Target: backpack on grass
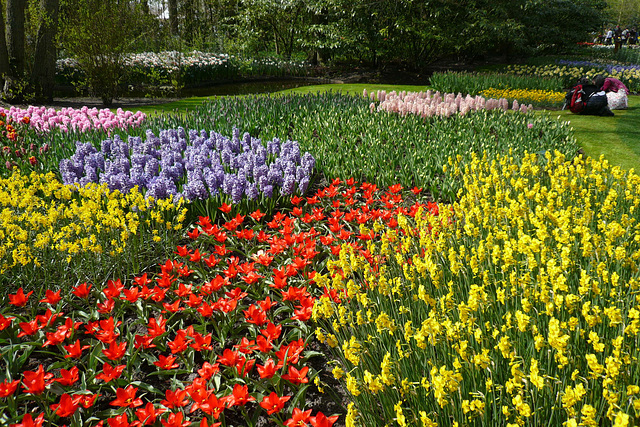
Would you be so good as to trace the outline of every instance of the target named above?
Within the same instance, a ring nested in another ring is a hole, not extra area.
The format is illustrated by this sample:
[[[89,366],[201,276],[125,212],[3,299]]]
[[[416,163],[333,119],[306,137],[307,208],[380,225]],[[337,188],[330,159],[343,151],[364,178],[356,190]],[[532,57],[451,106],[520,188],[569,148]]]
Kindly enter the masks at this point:
[[[608,105],[607,97],[604,91],[599,91],[595,85],[585,85],[579,84],[570,89],[565,98],[565,104],[562,109],[568,108],[572,113],[586,115],[614,116]]]
[[[565,106],[573,113],[577,114],[581,113],[584,109],[585,103],[585,93],[583,89],[583,86],[579,84],[572,88],[568,93],[565,99]]]

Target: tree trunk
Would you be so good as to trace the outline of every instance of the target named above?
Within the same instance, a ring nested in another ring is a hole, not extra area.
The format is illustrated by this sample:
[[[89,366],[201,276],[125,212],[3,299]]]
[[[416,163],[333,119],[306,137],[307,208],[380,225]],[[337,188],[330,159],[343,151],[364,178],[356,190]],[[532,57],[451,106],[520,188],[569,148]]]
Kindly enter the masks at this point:
[[[194,41],[196,34],[196,6],[194,0],[183,0],[182,14],[183,18],[183,32],[182,36],[186,39],[188,45],[195,48]]]
[[[4,11],[0,2],[0,92],[3,87],[5,76],[9,71],[8,53],[5,35],[5,30]]]
[[[6,4],[7,22],[7,30],[6,37],[9,69],[5,77],[5,81],[3,93],[3,98],[10,102],[21,102],[24,88],[21,80],[24,74],[25,64],[25,11],[27,0],[7,0]]]
[[[308,56],[311,64],[315,66],[325,62],[328,59],[326,53],[326,48],[318,47],[318,43],[323,44],[326,42],[326,37],[321,30],[320,32],[312,33],[312,37],[317,40],[316,45],[313,49]],[[311,17],[311,24],[315,26],[326,26],[328,23],[328,12],[325,8],[320,11],[315,13]]]
[[[292,19],[291,20],[291,27],[289,33],[289,38],[285,45],[285,49],[284,56],[285,54],[285,59],[290,60],[291,56],[292,56],[294,44],[296,28],[296,24],[299,16],[302,10],[302,5],[299,5],[295,11]]]
[[[179,36],[178,17],[178,9],[177,0],[168,0],[169,17],[170,31],[172,36]]]
[[[55,35],[57,30],[58,20],[59,0],[40,0],[40,8],[46,13],[38,31],[35,50],[33,70],[31,76],[31,80],[34,88],[36,99],[50,102],[53,98],[53,91],[55,83],[56,59]]]

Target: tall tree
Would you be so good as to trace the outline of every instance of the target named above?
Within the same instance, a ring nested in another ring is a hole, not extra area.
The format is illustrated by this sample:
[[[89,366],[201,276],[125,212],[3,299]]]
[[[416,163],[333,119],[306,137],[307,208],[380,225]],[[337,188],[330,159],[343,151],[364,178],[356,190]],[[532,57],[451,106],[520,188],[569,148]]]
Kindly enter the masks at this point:
[[[580,41],[588,40],[590,32],[601,28],[605,18],[604,14],[605,2],[601,0],[527,0],[520,14],[519,21],[525,24],[528,45],[537,47],[538,51],[546,49],[547,50],[559,51]],[[577,21],[581,25],[574,25]]]
[[[244,25],[242,34],[247,37],[254,37],[256,33],[262,35],[263,41],[268,43],[269,47],[273,46],[276,54],[281,55],[289,59],[296,48],[299,37],[306,27],[307,8],[306,0],[245,0],[240,15]]]
[[[110,105],[114,99],[120,95],[120,86],[124,71],[124,56],[134,42],[135,36],[139,22],[139,9],[133,4],[128,1],[114,0],[64,0],[62,4],[62,21],[66,22],[64,30],[59,32],[61,42],[67,50],[79,63],[86,76],[86,84],[90,92],[101,99],[106,106]]]
[[[53,92],[55,83],[56,61],[56,35],[58,20],[59,0],[40,0],[39,4],[42,15],[37,35],[31,81],[36,99],[50,101],[53,99]]]
[[[609,23],[624,26],[634,26],[640,23],[640,0],[607,0],[607,12],[609,16]]]
[[[195,40],[199,35],[196,16],[199,15],[199,11],[196,9],[200,3],[193,0],[182,0],[182,4],[180,9],[182,18],[182,35],[188,46],[196,47],[197,41]]]
[[[9,71],[9,67],[8,54],[5,35],[4,9],[0,1],[0,93],[4,86],[4,82],[5,76]]]
[[[25,50],[25,12],[27,0],[7,0],[6,5],[7,22],[6,35],[8,66],[2,94],[2,98],[10,102],[20,102],[23,98],[24,92]]]
[[[172,36],[179,36],[178,13],[178,4],[177,0],[168,0],[168,10],[170,30]]]

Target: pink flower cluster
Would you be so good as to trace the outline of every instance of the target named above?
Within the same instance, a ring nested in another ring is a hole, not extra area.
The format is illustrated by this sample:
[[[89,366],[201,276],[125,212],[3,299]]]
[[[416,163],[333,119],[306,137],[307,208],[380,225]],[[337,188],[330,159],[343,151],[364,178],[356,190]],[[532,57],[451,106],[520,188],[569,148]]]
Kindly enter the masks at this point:
[[[509,102],[504,98],[498,99],[487,99],[478,95],[474,97],[468,95],[464,97],[460,94],[433,92],[429,90],[425,92],[410,92],[402,91],[398,93],[394,91],[387,94],[385,90],[368,94],[365,88],[364,95],[374,101],[370,105],[371,112],[378,111],[385,111],[399,113],[400,115],[413,114],[423,117],[440,116],[448,117],[457,114],[464,115],[470,111],[501,109],[505,111],[509,109]],[[525,112],[533,108],[532,105],[520,105],[515,99],[510,109],[517,111]],[[380,101],[376,108],[375,100]]]
[[[146,114],[139,111],[134,113],[130,111],[124,111],[119,107],[115,113],[108,109],[90,108],[86,106],[79,109],[67,108],[57,109],[44,107],[30,106],[26,109],[12,107],[8,109],[0,108],[0,113],[4,112],[7,116],[17,122],[29,116],[30,125],[37,130],[46,132],[56,128],[66,132],[72,130],[83,132],[94,129],[102,129],[107,130],[115,128],[125,129],[139,126],[146,118]]]

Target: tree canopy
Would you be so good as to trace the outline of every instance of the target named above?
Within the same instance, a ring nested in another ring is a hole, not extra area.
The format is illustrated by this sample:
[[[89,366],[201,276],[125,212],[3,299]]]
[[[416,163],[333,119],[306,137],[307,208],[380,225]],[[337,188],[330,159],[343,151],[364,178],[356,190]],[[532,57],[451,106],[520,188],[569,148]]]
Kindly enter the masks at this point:
[[[54,59],[60,55],[76,57],[96,86],[101,81],[106,99],[116,95],[117,81],[106,82],[105,77],[111,76],[117,79],[119,62],[124,52],[196,49],[251,56],[267,53],[289,58],[308,59],[314,63],[338,61],[349,63],[362,62],[373,64],[399,62],[418,68],[443,58],[465,59],[488,55],[525,55],[543,51],[560,52],[579,41],[587,40],[589,32],[600,29],[608,22],[637,19],[639,0],[473,0],[98,0],[0,0],[0,83],[3,99],[22,99],[24,94],[41,98],[51,98]]]

